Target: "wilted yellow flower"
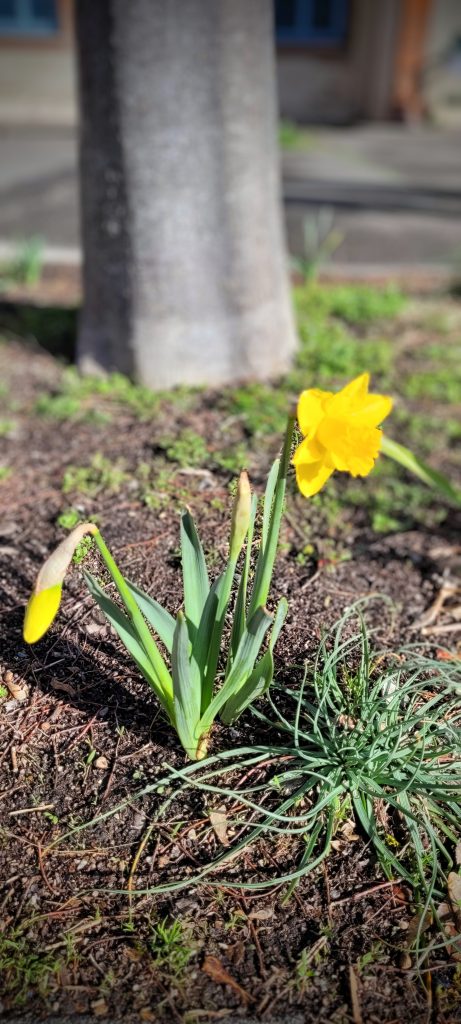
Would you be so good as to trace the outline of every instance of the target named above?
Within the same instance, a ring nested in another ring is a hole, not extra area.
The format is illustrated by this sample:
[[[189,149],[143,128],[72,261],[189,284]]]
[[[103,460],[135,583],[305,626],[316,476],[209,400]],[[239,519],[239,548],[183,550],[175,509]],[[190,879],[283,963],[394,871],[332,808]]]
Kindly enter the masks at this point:
[[[64,578],[78,544],[84,535],[88,533],[95,534],[99,531],[93,523],[84,523],[77,526],[58,546],[44,563],[37,577],[34,588],[26,608],[23,631],[24,640],[30,644],[37,642],[46,632],[53,621],[59,609]]]
[[[364,373],[353,380],[337,394],[316,389],[308,389],[301,394],[298,404],[298,423],[304,438],[294,453],[293,462],[300,491],[308,497],[320,491],[334,470],[349,472],[353,476],[366,476],[372,470],[381,446],[382,432],[378,427],[392,410],[392,399],[388,396],[368,394],[369,374]]]

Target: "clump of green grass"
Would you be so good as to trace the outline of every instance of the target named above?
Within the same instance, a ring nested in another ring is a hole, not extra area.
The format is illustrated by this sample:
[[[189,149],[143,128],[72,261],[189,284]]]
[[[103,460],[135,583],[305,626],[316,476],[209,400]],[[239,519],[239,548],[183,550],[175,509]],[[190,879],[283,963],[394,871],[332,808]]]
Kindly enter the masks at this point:
[[[62,489],[63,494],[76,492],[93,497],[102,492],[117,492],[129,476],[120,464],[116,465],[97,451],[88,466],[79,466],[71,465],[67,467],[63,476]]]
[[[57,985],[60,973],[64,966],[63,962],[50,952],[40,950],[36,944],[27,939],[19,930],[0,933],[0,972],[2,980],[2,993],[8,996],[14,1006],[22,1006],[27,1002],[31,990],[37,992],[42,998],[46,998]]]
[[[43,393],[36,399],[34,410],[38,415],[60,421],[71,420],[80,415],[81,411],[81,403],[79,398],[66,394],[51,394]]]
[[[226,411],[241,420],[250,435],[257,438],[262,435],[269,435],[283,432],[286,421],[287,409],[287,384],[282,380],[280,388],[273,388],[262,383],[250,383],[244,387],[228,390],[225,394],[223,400],[223,406]]]
[[[402,292],[394,285],[390,284],[383,288],[379,288],[364,284],[347,284],[328,287],[311,286],[310,302],[325,314],[339,318],[351,325],[358,326],[369,325],[384,320],[393,319],[402,312],[406,300]]]
[[[450,514],[449,506],[441,502],[427,486],[410,477],[401,469],[382,457],[377,464],[369,480],[363,481],[350,479],[344,482],[340,493],[343,510],[362,508],[369,519],[372,529],[378,533],[383,533],[409,529],[416,521],[427,526],[443,522]],[[335,489],[339,486],[334,482]]]
[[[155,967],[160,972],[164,972],[170,977],[178,978],[184,971],[195,951],[191,938],[191,932],[181,921],[177,920],[170,922],[165,918],[150,926],[148,941],[148,948]]]
[[[194,467],[200,467],[206,464],[210,458],[207,446],[202,436],[196,432],[190,429],[185,429],[176,437],[165,437],[157,442],[159,448],[163,450],[168,460],[176,463],[180,466],[185,468]]]
[[[0,482],[5,481],[11,476],[13,471],[11,467],[3,465],[0,465]]]
[[[461,402],[461,371],[456,372],[454,367],[436,365],[433,369],[417,371],[409,375],[403,385],[403,391],[406,396],[412,399],[427,399],[455,405]]]
[[[304,150],[310,148],[313,143],[313,137],[312,133],[290,120],[282,119],[279,124],[279,129],[278,136],[281,149],[286,150],[300,149]]]
[[[74,508],[68,508],[70,509],[63,510],[57,517],[56,521],[57,525],[67,530],[72,530],[82,519],[80,512]]]
[[[287,898],[301,877],[313,871],[329,854],[336,829],[351,815],[387,878],[402,878],[411,889],[422,923],[430,910],[437,925],[437,903],[445,898],[461,817],[461,749],[459,744],[461,669],[456,661],[434,661],[423,648],[372,652],[359,607],[351,608],[322,642],[313,668],[306,668],[301,684],[279,689],[278,706],[267,694],[267,714],[253,707],[252,714],[275,739],[223,752],[186,768],[172,769],[159,780],[143,788],[130,802],[157,793],[161,801],[154,818],[161,822],[191,789],[225,803],[229,835],[237,834],[227,850],[192,876],[188,869],[185,876],[136,893],[169,892],[207,880],[218,870],[218,885],[258,891],[282,883],[288,884]],[[252,848],[259,838],[276,841],[281,836],[292,839],[292,856],[287,855],[288,865],[261,878],[235,878],[236,855]],[[93,827],[110,813],[123,811],[127,802],[88,823]],[[351,635],[352,620],[359,616],[360,630]],[[225,877],[224,868],[228,861],[232,866],[229,878]],[[415,947],[421,947],[421,932],[415,936]]]
[[[7,419],[0,419],[0,437],[7,437],[13,432],[15,424],[13,420]]]
[[[244,443],[239,443],[230,448],[225,448],[221,450],[215,450],[212,454],[212,459],[218,468],[226,472],[237,475],[240,471],[248,465],[248,460],[249,456],[247,447]]]
[[[14,255],[11,259],[0,266],[0,289],[4,289],[13,285],[20,285],[33,286],[37,284],[42,273],[43,255],[43,239],[37,236],[33,236],[29,239],[19,242]]]

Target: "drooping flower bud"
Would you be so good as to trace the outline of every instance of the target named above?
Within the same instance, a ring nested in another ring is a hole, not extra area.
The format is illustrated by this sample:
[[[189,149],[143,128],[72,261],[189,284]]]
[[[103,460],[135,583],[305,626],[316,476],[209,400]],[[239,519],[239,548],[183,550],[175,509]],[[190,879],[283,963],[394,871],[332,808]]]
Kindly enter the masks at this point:
[[[236,496],[232,512],[230,544],[230,557],[232,561],[237,559],[245,540],[249,527],[251,515],[251,490],[248,475],[246,471],[242,471],[239,478]]]
[[[87,533],[95,534],[99,531],[93,523],[82,523],[77,526],[58,546],[45,562],[39,571],[25,614],[23,633],[24,640],[30,644],[37,642],[46,632],[53,621],[59,609],[64,578],[78,544]]]

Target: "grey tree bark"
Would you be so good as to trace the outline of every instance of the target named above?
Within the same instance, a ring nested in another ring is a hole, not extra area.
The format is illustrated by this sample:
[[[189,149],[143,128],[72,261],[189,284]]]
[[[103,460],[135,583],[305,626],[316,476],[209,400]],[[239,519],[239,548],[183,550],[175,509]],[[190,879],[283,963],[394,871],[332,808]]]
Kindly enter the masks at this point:
[[[81,200],[84,261],[84,301],[78,341],[78,360],[83,372],[121,371],[154,388],[183,384],[213,384],[274,376],[287,369],[296,343],[290,302],[282,223],[277,142],[272,0],[78,0],[76,8],[81,108]]]

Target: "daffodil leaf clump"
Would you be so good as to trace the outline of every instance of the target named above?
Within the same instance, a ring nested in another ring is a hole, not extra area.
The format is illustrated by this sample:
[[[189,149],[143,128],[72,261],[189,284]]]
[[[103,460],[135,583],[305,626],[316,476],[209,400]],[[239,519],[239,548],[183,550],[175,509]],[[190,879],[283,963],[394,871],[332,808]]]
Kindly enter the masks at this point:
[[[282,597],[273,615],[266,608],[275,560],[290,457],[294,420],[290,417],[282,456],[275,461],[268,478],[264,499],[260,543],[253,578],[251,572],[251,558],[254,541],[257,498],[252,494],[246,471],[240,474],[232,515],[227,566],[219,577],[211,582],[202,545],[191,513],[186,510],[181,517],[180,534],[183,588],[183,605],[175,617],[150,595],[124,578],[96,526],[91,523],[80,523],[56,549],[41,569],[26,611],[24,637],[29,644],[38,641],[50,626],[59,608],[64,577],[76,547],[85,534],[90,534],[116,587],[121,605],[116,602],[89,572],[83,572],[90,592],[156,695],[188,756],[196,760],[206,753],[209,732],[218,714],[226,725],[236,720],[250,703],[265,693],[271,684],[274,672],[273,651],[288,610],[286,599]],[[232,619],[228,651],[222,649],[223,632],[241,555],[243,559]],[[168,659],[160,652],[159,641],[167,651]]]

